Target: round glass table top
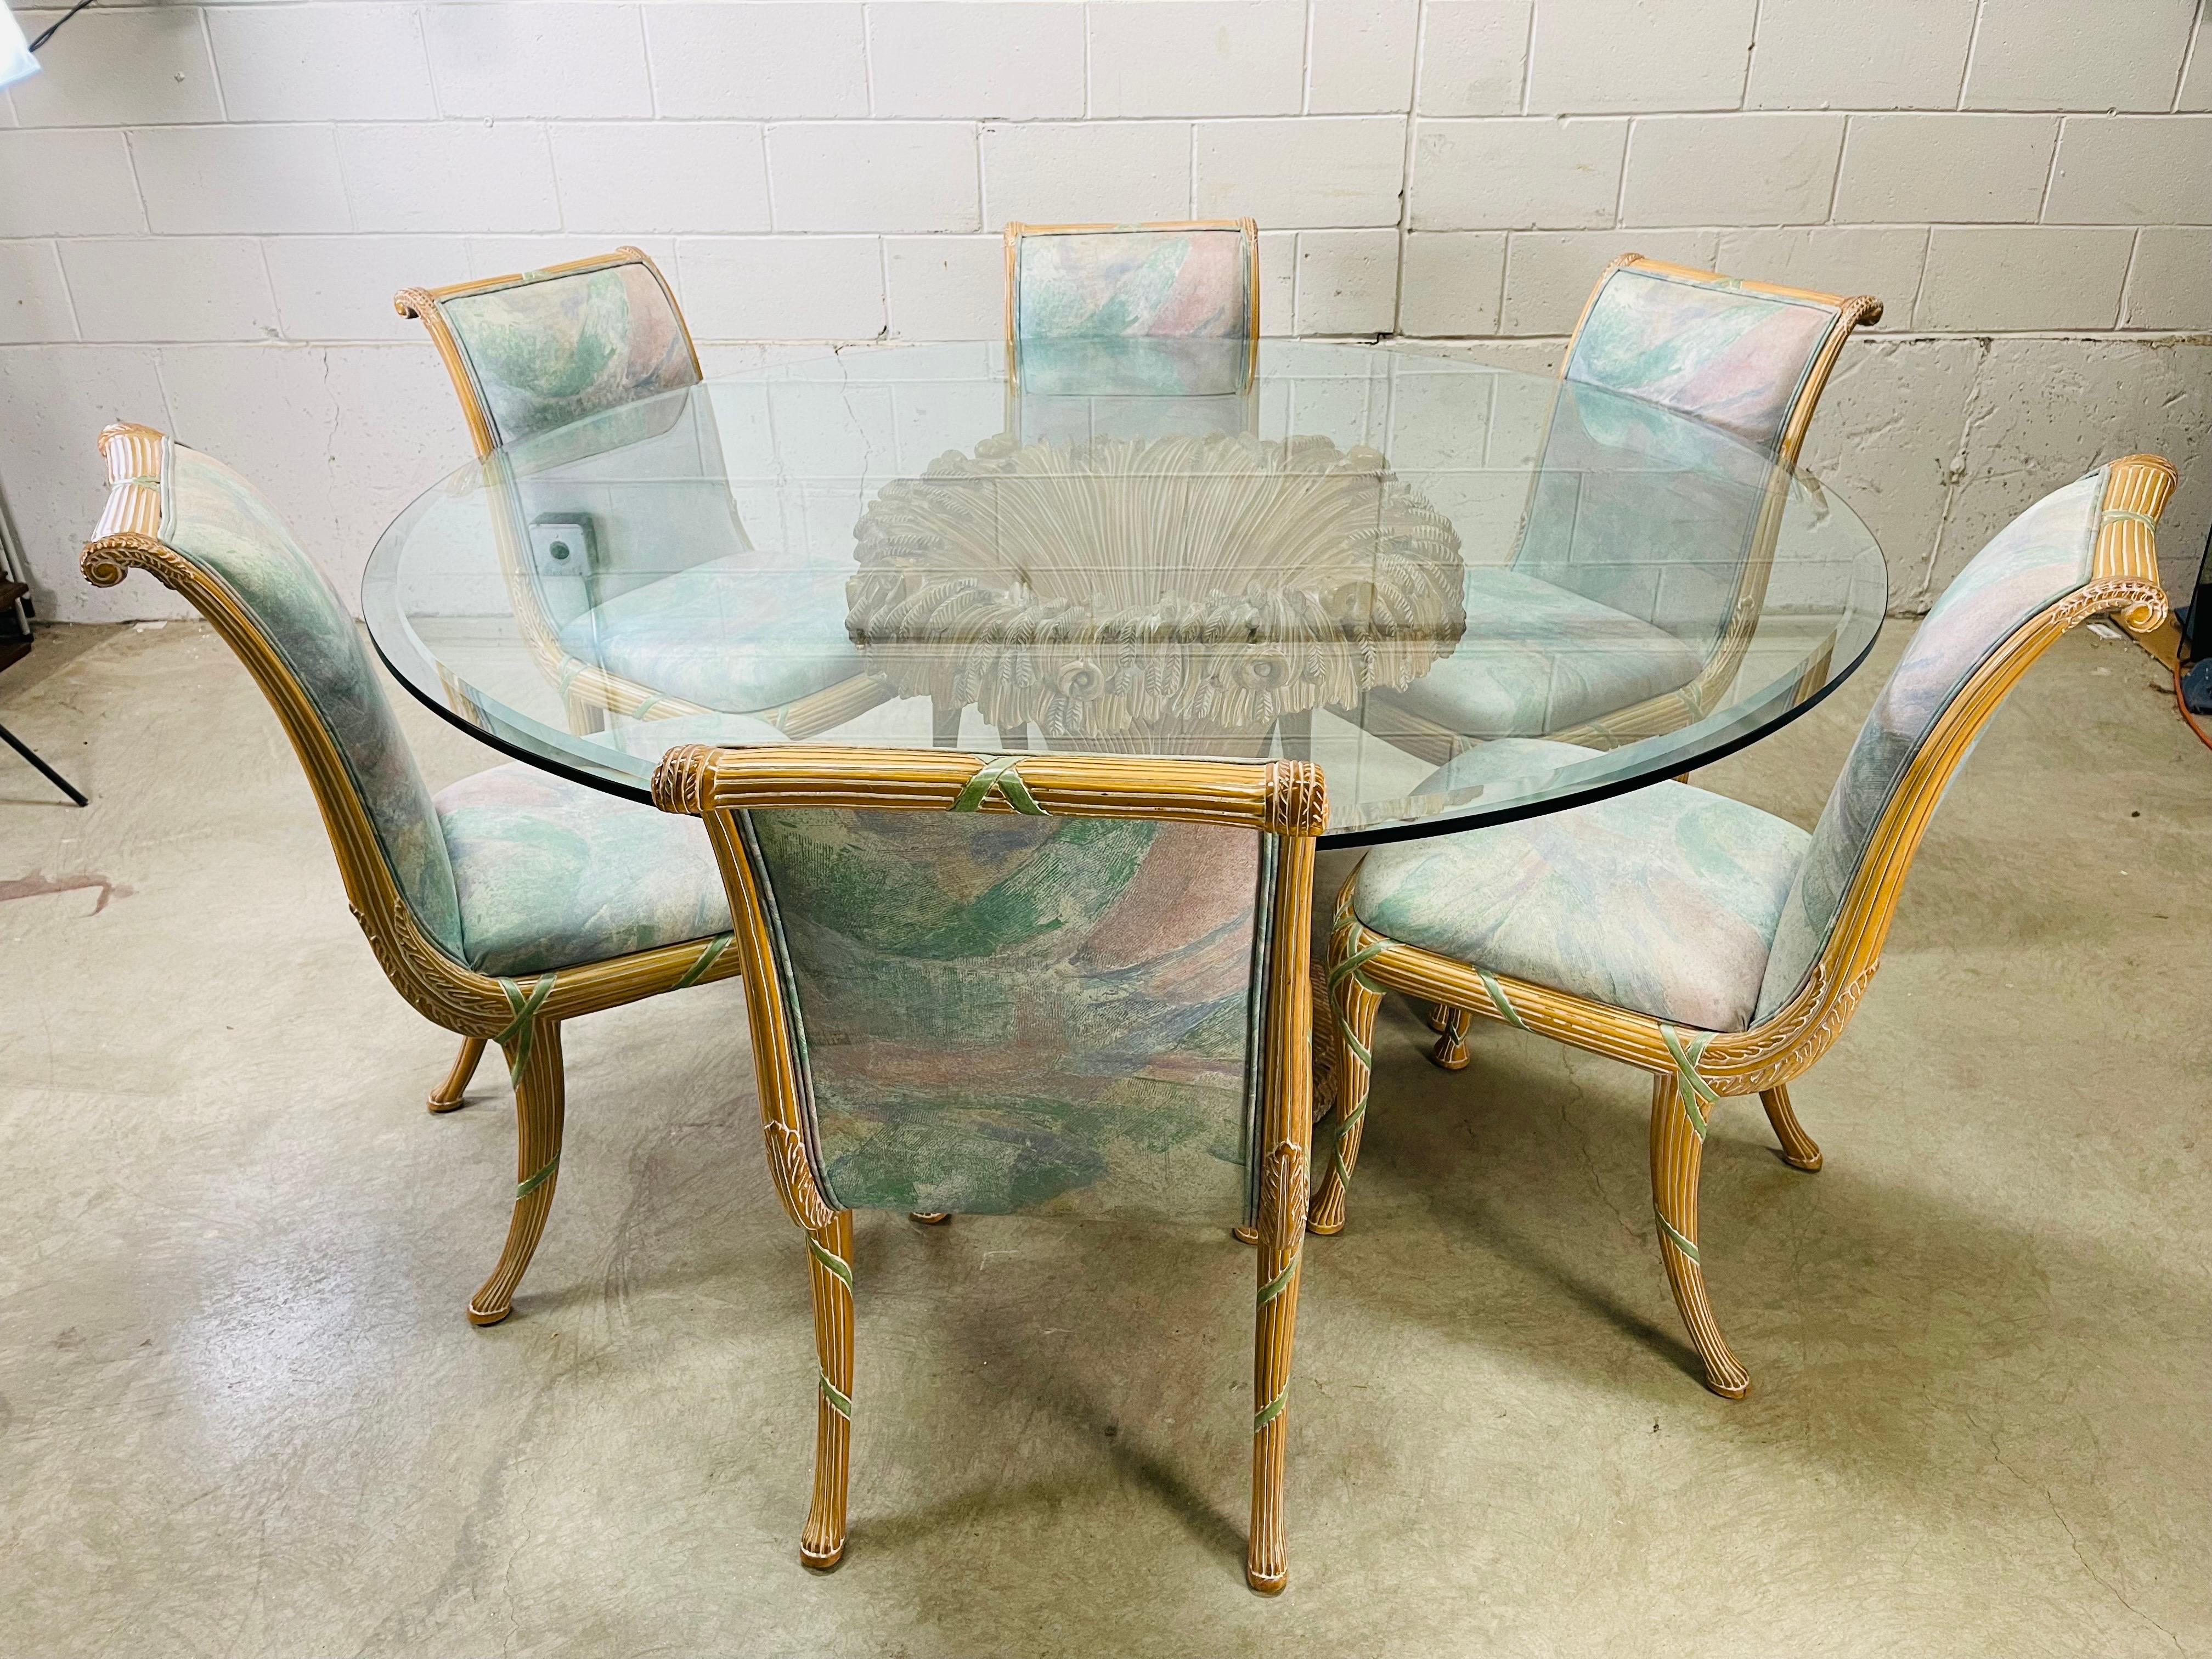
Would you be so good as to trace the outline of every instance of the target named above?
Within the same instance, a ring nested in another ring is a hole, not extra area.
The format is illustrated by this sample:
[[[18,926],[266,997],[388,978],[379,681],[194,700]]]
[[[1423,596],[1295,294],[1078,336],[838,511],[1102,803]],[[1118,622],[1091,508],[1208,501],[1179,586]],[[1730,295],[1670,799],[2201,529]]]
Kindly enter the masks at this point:
[[[1668,778],[1743,746],[1810,707],[1863,661],[1884,614],[1887,575],[1873,537],[1843,502],[1735,433],[1634,398],[1406,349],[1310,343],[1142,341],[1024,347],[979,343],[827,350],[583,417],[460,468],[413,503],[381,537],[364,576],[363,614],[386,663],[424,702],[506,751],[584,783],[644,799],[659,754],[680,741],[1311,758],[1326,775],[1332,845],[1389,840],[1525,817]]]

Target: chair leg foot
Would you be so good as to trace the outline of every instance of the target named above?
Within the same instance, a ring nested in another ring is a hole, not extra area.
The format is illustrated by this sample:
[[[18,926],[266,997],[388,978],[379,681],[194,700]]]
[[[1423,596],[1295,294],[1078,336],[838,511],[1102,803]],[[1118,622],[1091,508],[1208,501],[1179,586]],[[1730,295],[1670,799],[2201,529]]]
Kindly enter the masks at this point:
[[[463,1036],[456,1060],[447,1079],[428,1097],[427,1109],[433,1114],[444,1114],[456,1109],[465,1103],[465,1091],[477,1069],[486,1046],[486,1039],[476,1036]]]
[[[1258,1251],[1250,1528],[1248,1535],[1247,1583],[1257,1593],[1279,1594],[1287,1581],[1287,1549],[1284,1518],[1286,1411],[1300,1283],[1309,1177],[1306,1149],[1285,1141],[1272,1152],[1262,1175]]]
[[[951,1212],[914,1212],[909,1213],[909,1219],[915,1224],[927,1226],[941,1226],[948,1224],[951,1218]]]
[[[1433,1064],[1448,1072],[1462,1071],[1470,1063],[1471,1056],[1468,1041],[1474,1017],[1470,1010],[1438,1006],[1442,1023],[1432,1018],[1431,1027],[1440,1033],[1438,1042],[1432,1047],[1429,1056]]]
[[[468,1304],[470,1322],[481,1328],[498,1323],[510,1314],[513,1298],[543,1234],[556,1190],[564,1115],[564,1081],[559,1024],[552,1020],[538,1020],[503,1044],[514,1084],[518,1130],[518,1180],[507,1237],[497,1266]]]
[[[1823,1153],[1794,1115],[1786,1086],[1780,1085],[1762,1092],[1760,1098],[1771,1124],[1779,1141],[1783,1160],[1795,1169],[1808,1172],[1820,1170],[1823,1164]]]
[[[809,1231],[809,1267],[819,1369],[817,1447],[812,1497],[800,1544],[800,1561],[811,1568],[826,1571],[841,1561],[846,1545],[854,1354],[854,1298],[852,1279],[852,1212],[840,1211],[824,1226]]]
[[[1705,1367],[1706,1387],[1723,1397],[1740,1400],[1750,1392],[1751,1377],[1727,1344],[1711,1308],[1702,1269],[1698,1243],[1698,1192],[1705,1133],[1704,1111],[1711,1104],[1686,1098],[1674,1075],[1656,1079],[1651,1125],[1651,1172],[1662,1261],[1681,1316]]]

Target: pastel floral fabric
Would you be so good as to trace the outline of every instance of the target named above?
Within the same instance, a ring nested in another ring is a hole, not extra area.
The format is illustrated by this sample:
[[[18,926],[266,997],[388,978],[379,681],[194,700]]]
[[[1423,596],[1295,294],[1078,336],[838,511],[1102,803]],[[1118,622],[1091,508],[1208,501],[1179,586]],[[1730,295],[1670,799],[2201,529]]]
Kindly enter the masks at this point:
[[[1784,425],[1820,349],[1840,319],[1836,307],[1746,290],[1731,282],[1705,282],[1629,265],[1610,274],[1577,337],[1564,379],[1621,392],[1711,423],[1771,453],[1778,452]]]
[[[1020,234],[1011,276],[1014,285],[1013,332],[1018,341],[1141,336],[1243,337],[1249,336],[1253,287],[1257,277],[1241,229],[1152,230],[1130,228],[1091,232],[1030,232]]]
[[[1567,382],[1559,388],[1510,568],[1470,566],[1465,579],[1467,628],[1455,653],[1399,695],[1408,707],[1468,737],[1541,736],[1598,719],[1692,684],[1723,635],[1746,580],[1774,464],[1728,434],[1619,392]]]
[[[1139,435],[1158,435],[1165,429],[1188,429],[1188,417],[1180,405],[1194,399],[1218,399],[1240,417],[1232,430],[1243,430],[1244,396],[1254,368],[1253,343],[1243,338],[1141,337],[1042,338],[1021,343],[1015,362],[1018,388],[1024,399],[1061,397],[1174,400],[1146,405],[1142,413],[1152,422]]]
[[[261,495],[241,477],[204,454],[173,443],[165,446],[161,540],[222,585],[241,604],[302,687],[330,735],[368,812],[380,848],[422,931],[450,956],[461,957],[460,911],[455,878],[428,791],[373,670],[359,631],[343,601]]]
[[[526,278],[512,286],[443,301],[440,307],[459,344],[501,444],[509,444],[616,406],[697,383],[699,377],[681,319],[669,296],[647,266],[629,264],[582,272]]]
[[[781,928],[787,998],[795,998],[821,1171],[837,1206],[983,1214],[1041,1208],[1066,1213],[1127,1212],[1233,1222],[1248,1213],[1259,837],[1217,827],[998,814],[755,811],[756,855]]]
[[[1911,762],[1968,680],[2005,640],[2043,611],[2083,587],[2089,580],[2106,480],[2102,469],[2039,501],[2000,533],[1954,579],[1919,628],[1862,728],[1813,835],[1811,848],[1789,896],[1757,1004],[1760,1018],[1772,1014],[1796,994],[1824,948],[1881,815]]]
[[[1809,841],[1804,830],[1750,806],[1687,786],[1665,782],[1586,806],[1507,825],[1376,848],[1358,867],[1354,912],[1373,931],[1471,965],[1701,1030],[1740,1031],[1750,1024],[1776,927]],[[1596,751],[1557,743],[1506,739],[1468,751],[1426,781],[1419,793],[1437,793],[1572,763]]]
[[[434,805],[454,868],[466,963],[482,972],[511,976],[535,974],[729,931],[726,890],[702,825],[696,818],[665,813],[516,762],[471,775],[438,793]],[[641,758],[656,759],[670,747],[691,742],[763,747],[786,741],[775,729],[739,715],[714,714],[672,720],[623,722],[599,739]]]
[[[1462,585],[1468,625],[1456,650],[1397,695],[1406,706],[1468,738],[1540,737],[1686,685],[1702,666],[1699,656],[1674,635],[1621,611],[1511,568],[1477,566],[1467,568]]]
[[[796,575],[787,568],[767,568],[756,558],[743,555],[713,560],[633,588],[584,613],[560,632],[560,645],[568,655],[659,692],[716,709],[768,710],[836,684],[863,671],[847,629],[848,568]]]
[[[467,965],[486,974],[511,976],[535,974],[729,931],[726,893],[702,825],[696,818],[670,814],[514,763],[467,777],[437,794],[436,805],[459,892]]]
[[[1701,659],[1721,640],[1759,551],[1755,538],[1776,476],[1773,459],[1727,432],[1624,393],[1569,381],[1556,397],[1512,568],[1672,635]]]

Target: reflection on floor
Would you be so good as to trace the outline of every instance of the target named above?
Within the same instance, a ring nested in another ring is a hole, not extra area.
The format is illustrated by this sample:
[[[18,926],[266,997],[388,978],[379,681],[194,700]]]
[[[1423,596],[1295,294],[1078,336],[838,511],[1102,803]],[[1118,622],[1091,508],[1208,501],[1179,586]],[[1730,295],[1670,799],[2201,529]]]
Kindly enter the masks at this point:
[[[1844,1042],[1795,1092],[1828,1166],[1810,1177],[1784,1167],[1755,1109],[1723,1113],[1706,1160],[1705,1252],[1719,1310],[1758,1387],[1734,1406],[1698,1387],[1659,1267],[1644,1178],[1646,1085],[1630,1072],[1486,1025],[1467,1073],[1433,1072],[1417,1010],[1389,1007],[1351,1230],[1311,1244],[1292,1403],[1290,1595],[1261,1603],[1243,1587],[1251,1259],[1225,1237],[964,1218],[941,1231],[862,1219],[854,1526],[845,1568],[817,1580],[797,1565],[815,1395],[803,1251],[763,1176],[738,987],[712,986],[573,1027],[569,1143],[552,1225],[509,1323],[472,1331],[463,1303],[496,1252],[513,1169],[504,1079],[487,1065],[468,1110],[434,1119],[421,1106],[452,1049],[388,991],[348,915],[299,770],[243,672],[202,628],[57,629],[8,694],[6,720],[94,796],[74,812],[25,770],[0,766],[6,1198],[0,1212],[0,1652],[641,1652],[1165,1653],[2166,1653],[2211,1646],[2212,1174],[2202,981],[2212,921],[2212,769],[2135,647],[2077,634],[2027,680],[1952,795],[1909,888],[1887,965]],[[1792,732],[1698,778],[1809,823],[1898,636],[1859,679]],[[409,708],[435,783],[489,762],[461,737]]]

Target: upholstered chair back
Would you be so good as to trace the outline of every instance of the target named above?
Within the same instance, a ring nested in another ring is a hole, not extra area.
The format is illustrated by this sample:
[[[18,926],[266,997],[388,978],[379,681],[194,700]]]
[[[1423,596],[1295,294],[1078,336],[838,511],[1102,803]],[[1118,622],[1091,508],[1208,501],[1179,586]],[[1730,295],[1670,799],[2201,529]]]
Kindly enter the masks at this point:
[[[589,644],[590,623],[569,631],[586,614],[676,574],[717,561],[743,560],[753,549],[730,492],[726,459],[712,397],[705,392],[653,398],[590,414],[529,445],[526,460],[501,454],[484,462],[486,477],[497,480],[507,520],[497,526],[507,564],[527,572],[528,582],[511,588],[517,604],[532,606],[530,622],[561,636],[561,648],[589,663],[599,659]]]
[[[893,772],[948,774],[934,796],[915,799],[918,784],[866,780],[870,756],[819,751],[834,780],[786,790],[830,801],[908,797],[906,806],[714,811],[713,798],[687,805],[681,778],[716,751],[676,748],[662,763],[654,799],[669,810],[703,811],[735,898],[740,944],[754,915],[765,933],[766,985],[746,966],[764,1103],[777,1091],[774,1056],[787,1054],[811,1180],[831,1210],[1139,1215],[1249,1224],[1258,1207],[1271,1080],[1280,1102],[1308,1059],[1284,1039],[1292,978],[1304,981],[1312,840],[1325,811],[1312,768],[1279,763],[1115,762],[1078,757],[899,757]],[[1174,794],[1181,773],[1226,778],[1245,806],[1216,811]],[[787,750],[728,758],[797,780],[811,769],[808,750]],[[1080,792],[1055,781],[1088,769],[1109,781]],[[1262,828],[1269,811],[1295,834]],[[1146,788],[1148,765],[1167,780]]]
[[[122,580],[126,563],[142,563],[189,598],[216,626],[268,694],[307,768],[335,836],[351,796],[364,813],[376,848],[422,933],[457,961],[462,957],[459,908],[452,866],[431,798],[346,606],[261,494],[228,467],[147,427],[118,424],[101,434],[111,493],[84,562],[88,579],[103,586]],[[325,749],[334,750],[339,771],[333,776],[317,763]]]
[[[1609,268],[1595,289],[1572,339],[1562,373],[1564,381],[1625,394],[1705,422],[1786,464],[1793,464],[1834,358],[1856,324],[1880,320],[1881,302],[1867,297],[1843,298],[1759,283],[1651,261],[1631,255]]]
[[[1735,655],[1722,641],[1745,632],[1761,599],[1788,481],[1777,469],[1793,465],[1837,356],[1856,325],[1881,318],[1881,302],[1779,288],[1628,256],[1602,274],[1570,344],[1514,568],[1667,630],[1702,653],[1719,652],[1713,672],[1732,672]]]
[[[696,384],[702,378],[694,345],[672,294],[654,263],[639,249],[625,247],[611,254],[526,273],[436,289],[403,289],[393,303],[402,316],[420,317],[433,337],[459,395],[479,453],[636,400]]]
[[[781,926],[787,1014],[802,1037],[823,1189],[836,1207],[992,1213],[1055,1207],[1237,1222],[1249,1219],[1266,914],[1261,842],[1249,831],[1191,824],[965,813],[773,811],[753,814],[750,851]]]
[[[1120,226],[1009,224],[1006,230],[1008,340],[1024,346],[1047,340],[1089,340],[1135,337],[1248,340],[1258,335],[1257,231],[1252,220]]]
[[[1775,464],[1721,431],[1633,398],[1570,382],[1558,388],[1539,465],[1534,474],[1512,568],[1662,629],[1703,655],[1714,648],[1734,618],[1747,579],[1760,553],[1762,527],[1776,505]]]
[[[2005,528],[1952,580],[1919,628],[1862,728],[1820,819],[1784,907],[1754,1017],[1762,1022],[1792,999],[1821,956],[1856,881],[1886,837],[1917,842],[1921,823],[1900,821],[1906,787],[1917,782],[1922,821],[2015,677],[2080,616],[2110,607],[2115,584],[2163,611],[2151,548],[2152,526],[2173,484],[2172,470],[2156,458],[2133,457],[2114,463],[2045,497]],[[2142,570],[2128,576],[2125,548],[2138,543]]]

